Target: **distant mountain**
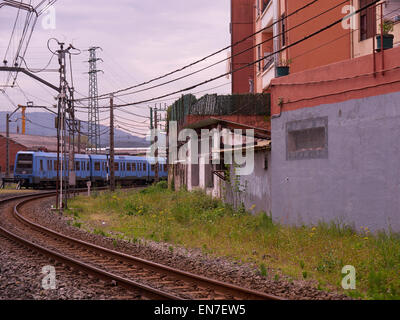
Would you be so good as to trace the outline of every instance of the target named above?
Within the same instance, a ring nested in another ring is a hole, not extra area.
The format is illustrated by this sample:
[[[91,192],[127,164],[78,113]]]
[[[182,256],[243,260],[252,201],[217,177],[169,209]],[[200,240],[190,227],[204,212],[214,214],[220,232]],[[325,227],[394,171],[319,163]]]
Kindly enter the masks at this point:
[[[57,133],[54,127],[55,123],[55,116],[46,112],[34,112],[30,113],[27,113],[26,134],[48,136],[56,136]],[[138,137],[115,128],[115,147],[120,148],[149,147],[149,142],[144,138]],[[11,119],[10,128],[10,133],[17,133],[17,126],[19,129],[20,134],[21,132],[21,114],[16,112]],[[108,127],[101,125],[100,128],[100,133],[106,133],[101,136],[101,146],[104,147],[109,146],[109,140]],[[0,111],[0,132],[6,132],[6,116],[7,112]],[[82,133],[87,134],[87,124],[82,121]]]

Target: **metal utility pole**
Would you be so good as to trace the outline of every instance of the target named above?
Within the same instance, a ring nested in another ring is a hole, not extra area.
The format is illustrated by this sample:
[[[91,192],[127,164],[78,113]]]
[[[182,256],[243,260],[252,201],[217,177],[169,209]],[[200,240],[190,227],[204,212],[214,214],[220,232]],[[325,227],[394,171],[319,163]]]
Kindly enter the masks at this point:
[[[70,95],[68,112],[70,116],[69,137],[69,145],[68,143],[69,149],[69,158],[68,179],[68,187],[71,186],[75,187],[76,185],[75,161],[75,127],[76,127],[74,107],[74,89],[73,87],[69,89],[69,91]]]
[[[81,151],[81,122],[82,121],[78,120],[78,146],[77,150],[78,148],[78,152],[80,155]]]
[[[63,208],[67,208],[68,192],[69,181],[65,179],[69,177],[69,171],[74,169],[74,166],[68,168],[67,157],[68,152],[66,146],[67,137],[66,124],[67,112],[72,115],[74,111],[71,111],[72,106],[71,104],[67,110],[67,102],[68,84],[66,78],[66,53],[68,53],[70,49],[74,49],[71,44],[67,49],[64,49],[64,43],[57,42],[59,43],[61,49],[57,50],[58,60],[60,67],[59,71],[60,75],[60,84],[58,100],[57,133],[57,179],[56,188],[57,192],[56,199],[56,208],[61,211]],[[60,162],[60,148],[62,156]],[[64,173],[68,171],[68,175]]]
[[[6,116],[6,178],[9,178],[10,171],[9,168],[9,120],[10,116],[8,113]]]
[[[98,47],[89,48],[90,57],[88,61],[89,63],[89,99],[88,128],[88,142],[90,146],[91,152],[97,154],[100,148],[100,130],[99,115],[98,94],[98,90],[97,73],[102,71],[97,69],[97,61],[102,60],[102,59],[96,57],[96,50],[102,48]]]
[[[22,119],[22,135],[25,135],[26,133],[26,106],[22,106],[24,107],[21,107]]]
[[[115,179],[114,154],[114,120],[113,99],[113,95],[111,95],[110,98],[110,191],[113,192],[115,191]]]
[[[159,170],[158,153],[158,149],[159,149],[157,144],[158,142],[158,121],[157,108],[157,104],[156,107],[154,109],[154,125],[156,134],[154,140],[154,141],[157,146],[155,152],[155,156],[156,160],[155,165],[155,182],[158,183],[159,181]]]
[[[150,111],[150,129],[152,130],[154,128],[153,125],[153,108],[151,107],[149,107]]]

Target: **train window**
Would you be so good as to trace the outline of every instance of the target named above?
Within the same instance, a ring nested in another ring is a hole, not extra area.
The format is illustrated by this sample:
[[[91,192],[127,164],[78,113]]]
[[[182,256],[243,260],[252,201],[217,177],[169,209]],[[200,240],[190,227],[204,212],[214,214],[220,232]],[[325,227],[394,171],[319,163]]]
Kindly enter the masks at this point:
[[[86,167],[87,167],[87,171],[90,171],[90,165],[88,161]]]
[[[114,171],[119,171],[119,165],[116,161],[116,163],[114,163]]]
[[[136,163],[132,163],[132,171],[136,171]]]
[[[132,171],[131,163],[127,163],[127,171]]]
[[[151,171],[155,171],[155,164],[152,164],[151,167]]]
[[[95,171],[100,171],[100,162],[96,162],[95,161],[94,166]]]
[[[143,171],[146,171],[147,169],[146,163],[143,163]]]
[[[44,171],[43,168],[43,160],[40,160],[40,171]]]
[[[76,171],[80,171],[80,163],[81,162],[77,161],[75,163],[75,169]]]

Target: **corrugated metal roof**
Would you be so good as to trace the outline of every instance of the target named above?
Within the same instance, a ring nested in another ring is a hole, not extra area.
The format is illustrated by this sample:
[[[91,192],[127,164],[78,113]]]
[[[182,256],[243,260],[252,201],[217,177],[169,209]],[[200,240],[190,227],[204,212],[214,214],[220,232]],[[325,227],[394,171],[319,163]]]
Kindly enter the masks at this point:
[[[14,134],[10,134],[9,136],[11,140],[12,140],[17,143],[26,147],[27,149],[36,151],[37,150],[42,149],[46,150],[50,152],[56,152],[57,150],[57,137],[47,136],[30,135]],[[0,134],[1,135],[5,137],[6,136],[5,132]]]

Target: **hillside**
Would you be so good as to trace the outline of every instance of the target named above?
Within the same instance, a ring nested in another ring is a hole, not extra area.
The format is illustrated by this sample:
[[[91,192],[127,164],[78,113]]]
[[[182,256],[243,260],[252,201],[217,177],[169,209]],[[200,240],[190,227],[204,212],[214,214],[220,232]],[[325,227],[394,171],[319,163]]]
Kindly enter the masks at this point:
[[[54,128],[55,116],[46,112],[33,112],[31,113],[27,113],[26,134],[49,136],[56,136],[56,129]],[[149,146],[149,142],[144,138],[138,137],[115,128],[115,147],[119,148],[134,147],[145,147]],[[21,123],[20,114],[14,115],[10,124],[10,133],[16,133],[18,126],[21,133]],[[106,133],[101,136],[101,146],[104,147],[109,145],[108,127],[101,125],[100,130],[101,133]],[[0,132],[6,132],[6,116],[7,112],[0,111]],[[87,134],[87,124],[82,122],[82,132]]]

